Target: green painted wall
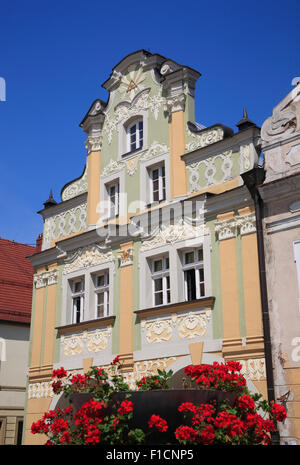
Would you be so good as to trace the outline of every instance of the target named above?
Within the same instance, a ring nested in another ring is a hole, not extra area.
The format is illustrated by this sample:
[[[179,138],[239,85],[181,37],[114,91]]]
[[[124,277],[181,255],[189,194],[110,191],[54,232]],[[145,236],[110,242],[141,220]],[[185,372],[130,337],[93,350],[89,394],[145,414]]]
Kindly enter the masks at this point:
[[[210,229],[211,233],[211,272],[212,294],[215,298],[215,302],[214,307],[212,311],[213,333],[213,338],[218,339],[223,337],[222,307],[221,277],[220,272],[220,264],[219,243],[216,239],[214,227],[215,219],[207,222],[206,226]]]

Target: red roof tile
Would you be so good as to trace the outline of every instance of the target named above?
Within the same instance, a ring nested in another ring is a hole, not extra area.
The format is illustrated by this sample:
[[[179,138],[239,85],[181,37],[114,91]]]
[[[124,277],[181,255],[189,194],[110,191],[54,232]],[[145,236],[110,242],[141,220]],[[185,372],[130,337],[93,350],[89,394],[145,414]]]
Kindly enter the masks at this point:
[[[19,243],[5,239],[0,239],[0,320],[4,320],[17,322],[30,323],[31,313],[33,275],[33,269],[30,262],[26,257],[36,252],[36,248],[28,245]]]

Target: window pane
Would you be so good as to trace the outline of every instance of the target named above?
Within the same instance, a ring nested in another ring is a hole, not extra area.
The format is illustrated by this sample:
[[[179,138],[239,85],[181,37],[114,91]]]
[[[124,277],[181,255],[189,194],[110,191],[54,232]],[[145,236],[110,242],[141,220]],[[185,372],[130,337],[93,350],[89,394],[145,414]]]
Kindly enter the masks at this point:
[[[155,296],[155,305],[162,305],[163,303],[163,292],[158,292],[160,293],[156,293]]]
[[[198,250],[198,261],[203,261],[203,249],[202,248]]]
[[[160,170],[156,169],[152,171],[152,176],[153,180],[158,180],[159,176],[159,171]]]
[[[104,317],[104,305],[101,305],[97,306],[97,318],[101,318]]]
[[[203,282],[204,280],[204,269],[202,268],[199,269],[199,274],[200,282]]]
[[[168,269],[169,269],[169,257],[166,257],[165,262],[165,268]]]
[[[102,292],[100,293],[98,293],[97,296],[97,305],[101,305],[104,304],[104,293]]]
[[[185,264],[195,263],[194,262],[194,253],[192,250],[191,252],[185,253]]]
[[[163,260],[162,259],[154,261],[154,272],[162,271],[163,267]]]
[[[167,293],[167,303],[170,303],[171,302],[170,295],[170,290],[168,290]]]
[[[154,282],[154,288],[155,292],[160,291],[163,289],[162,278],[158,278],[160,279],[155,279]]]
[[[75,282],[74,285],[74,293],[81,292],[82,290],[82,281],[77,281],[79,282]]]
[[[16,444],[19,445],[21,445],[22,441],[22,435],[23,425],[23,421],[19,420],[17,423],[17,440]],[[1,424],[0,426],[1,428]]]
[[[78,323],[80,322],[81,304],[81,298],[79,297],[73,299],[73,305],[74,319],[74,323]]]
[[[104,286],[105,282],[105,278],[104,280],[105,276],[103,275],[99,275],[101,276],[97,276],[97,287],[99,287]]]
[[[204,282],[202,283],[200,283],[200,294],[201,298],[203,296],[205,296],[205,286]]]
[[[196,298],[196,285],[195,274],[195,270],[187,270],[189,271],[185,271],[186,291],[187,294],[186,297],[188,301],[197,299]]]

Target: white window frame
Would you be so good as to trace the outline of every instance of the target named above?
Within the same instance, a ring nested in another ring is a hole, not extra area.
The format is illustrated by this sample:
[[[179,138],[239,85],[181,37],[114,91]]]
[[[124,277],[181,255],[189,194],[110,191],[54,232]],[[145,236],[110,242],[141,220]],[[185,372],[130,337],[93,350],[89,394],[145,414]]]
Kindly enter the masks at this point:
[[[162,164],[157,166],[151,167],[149,169],[150,191],[150,203],[165,201],[167,196],[166,195],[166,172],[165,165],[163,162]],[[153,175],[154,171],[158,171],[158,200],[154,200],[154,182]]]
[[[188,290],[187,275],[185,272],[190,270],[194,270],[195,272],[196,296],[196,299],[200,299],[200,298],[205,296],[206,294],[205,272],[204,267],[204,252],[203,247],[199,247],[186,250],[182,251],[182,267],[184,283],[184,291],[185,301],[189,301],[188,296]],[[186,264],[185,262],[186,254],[193,253],[194,255],[194,261],[190,263]],[[202,250],[203,259],[201,260],[198,259],[198,254],[199,250]],[[204,270],[203,271],[203,281],[200,281],[200,269]],[[201,282],[204,286],[204,293],[205,294],[201,295]]]
[[[110,308],[109,301],[110,290],[109,269],[106,269],[94,275],[94,284],[95,306],[95,319],[99,319],[100,318],[109,316],[110,312]],[[104,295],[104,300],[103,298],[104,306],[104,313],[102,317],[98,315],[98,295],[103,293]],[[104,283],[101,287],[97,285],[97,280],[100,276],[104,276]]]
[[[108,195],[109,207],[109,218],[119,217],[120,205],[120,189],[119,178],[115,181],[107,184],[106,187]],[[111,191],[114,187],[115,190],[114,195],[115,201],[113,204],[111,200],[112,199],[112,195]]]
[[[130,124],[126,127],[127,153],[129,153],[138,150],[142,150],[142,149],[144,145],[144,127],[143,118],[141,117],[137,119],[136,119]],[[133,149],[132,146],[133,143],[131,139],[132,134],[131,131],[134,127],[135,129],[135,146]],[[140,129],[140,124],[142,124],[142,126]],[[141,138],[141,134],[142,132],[142,136]]]
[[[300,313],[300,240],[298,240],[293,242],[294,262],[295,260],[296,268],[296,272],[298,288],[298,310]]]
[[[81,277],[73,279],[70,281],[71,293],[72,317],[72,322],[73,324],[77,324],[83,321],[84,321],[84,316],[85,286],[85,282],[84,277]],[[75,306],[75,299],[80,299],[80,308],[79,321],[77,321],[77,309]],[[76,292],[75,289],[75,285],[80,282],[82,284],[81,289],[81,290]]]
[[[154,158],[143,160],[141,157],[140,166],[140,199],[143,204],[148,205],[154,205],[159,202],[153,202],[153,193],[151,176],[151,172],[158,167],[164,165],[165,171],[165,193],[166,199],[162,202],[166,202],[171,200],[170,191],[170,173],[169,154],[167,151],[165,154],[159,155]]]
[[[170,269],[170,265],[166,267],[167,259],[169,263],[169,257],[170,256],[166,255],[161,256],[153,257],[151,261],[151,265],[152,287],[152,300],[153,306],[158,307],[156,306],[166,305],[171,303],[171,294]],[[163,300],[162,304],[155,304],[155,297],[158,293],[155,289],[155,281],[158,279],[162,279],[162,290]],[[162,270],[155,271],[155,262],[159,261],[162,260],[163,265]],[[169,288],[167,283],[169,279]],[[168,290],[170,297],[168,299]]]

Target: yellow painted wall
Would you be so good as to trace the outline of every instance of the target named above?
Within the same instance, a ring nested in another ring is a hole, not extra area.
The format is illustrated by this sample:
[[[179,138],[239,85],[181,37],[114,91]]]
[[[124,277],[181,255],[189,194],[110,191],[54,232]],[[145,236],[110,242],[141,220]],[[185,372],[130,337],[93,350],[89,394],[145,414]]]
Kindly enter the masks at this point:
[[[33,324],[33,332],[32,330],[33,337],[31,349],[31,362],[30,367],[40,367],[41,363],[42,340],[43,330],[44,303],[45,297],[45,287],[38,289],[36,289],[36,293],[35,308]]]
[[[56,310],[56,301],[57,285],[52,285],[48,287],[47,296],[46,322],[45,331],[44,352],[44,356],[43,365],[49,366],[53,364],[53,357],[55,337],[55,332]]]
[[[237,270],[236,249],[235,238],[230,238],[232,239],[223,240],[219,242],[220,264],[221,283],[222,293],[222,302],[223,324],[223,335],[224,339],[236,338],[240,337],[240,323],[239,312],[238,291]]]
[[[262,321],[262,316],[260,292],[259,273],[257,242],[257,237],[256,233],[241,236],[243,272],[244,290],[244,304],[245,312],[246,334],[248,336],[257,336],[263,334]]]
[[[88,188],[87,211],[87,226],[93,225],[97,224],[99,215],[97,212],[97,207],[100,200],[100,151],[90,152],[87,157],[88,171]]]

